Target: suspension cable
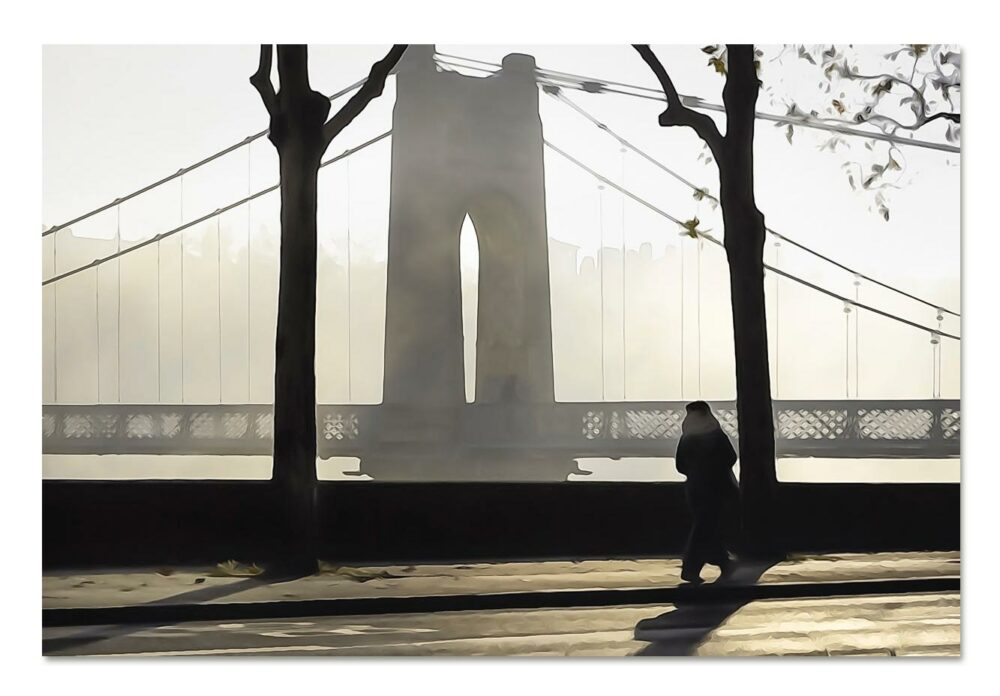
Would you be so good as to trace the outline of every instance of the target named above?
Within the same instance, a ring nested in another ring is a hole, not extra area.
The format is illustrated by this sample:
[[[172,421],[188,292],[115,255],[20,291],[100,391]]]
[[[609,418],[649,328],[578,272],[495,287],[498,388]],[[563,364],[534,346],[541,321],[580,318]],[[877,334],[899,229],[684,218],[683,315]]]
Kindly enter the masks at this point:
[[[706,188],[699,187],[670,168],[647,152],[632,143],[570,99],[557,87],[543,87],[543,91],[571,108],[617,141],[621,146],[634,152],[647,161],[696,192],[700,198],[706,198],[718,202],[718,198],[710,194]],[[766,231],[776,237],[800,249],[857,277],[861,278],[920,303],[955,316],[961,316],[958,312],[952,311],[857,271],[827,256],[766,226]]]
[[[664,103],[666,99],[661,89],[654,88],[537,67],[536,73],[539,83],[555,87],[563,87],[594,94],[610,93]],[[881,132],[863,131],[849,127],[846,123],[825,121],[793,116],[755,112],[757,119],[834,132],[845,135],[959,154],[961,148],[949,144],[905,138]],[[437,53],[438,62],[447,65],[491,73],[503,68],[500,64],[449,54]],[[697,97],[680,94],[680,102],[690,109],[725,112],[724,105],[706,102]],[[488,67],[467,66],[452,62],[447,59],[469,62]]]
[[[783,270],[764,263],[764,268],[812,289],[844,302],[848,302],[868,311],[924,331],[938,333],[938,335],[961,341],[961,337],[947,332],[937,332],[931,328],[897,315],[885,311],[850,299]],[[592,169],[547,140],[543,140],[545,145],[605,184],[621,192],[655,213],[662,216],[683,228],[684,224],[680,220],[620,186],[611,180]],[[724,244],[705,232],[696,232],[699,236],[724,249]]]
[[[905,138],[882,132],[859,130],[840,123],[813,120],[808,118],[768,113],[755,111],[755,118],[759,120],[837,133],[841,135],[891,143],[896,145],[922,148],[954,154],[960,154],[962,148],[954,145],[924,140]],[[605,86],[617,83],[554,77],[539,70],[539,84],[562,87],[590,93],[608,93],[643,99],[665,104],[666,100],[662,92],[655,94],[643,94]],[[681,103],[691,109],[701,111],[712,111],[725,113],[724,105],[707,102],[697,97],[680,95]],[[633,89],[649,90],[632,85]]]
[[[242,140],[212,154],[196,163],[180,169],[176,172],[128,194],[61,224],[49,228],[42,233],[43,237],[57,232],[65,228],[82,221],[169,182],[195,170],[267,135],[270,131],[267,129],[248,136]],[[339,90],[327,98],[333,101],[361,87],[366,82],[367,76]]]
[[[117,253],[96,259],[88,264],[84,265],[42,281],[43,287],[79,273],[92,267],[101,265],[149,245],[183,232],[188,229],[272,192],[280,188],[280,183],[266,188],[191,221],[147,239]],[[387,131],[363,143],[321,163],[320,169],[352,155],[384,139],[390,135],[392,131]]]

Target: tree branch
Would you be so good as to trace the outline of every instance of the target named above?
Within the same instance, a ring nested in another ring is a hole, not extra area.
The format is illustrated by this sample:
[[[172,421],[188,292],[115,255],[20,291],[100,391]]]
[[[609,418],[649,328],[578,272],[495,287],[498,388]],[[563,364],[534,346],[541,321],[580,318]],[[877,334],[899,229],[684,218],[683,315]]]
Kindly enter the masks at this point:
[[[272,58],[272,45],[261,45],[258,70],[249,78],[250,83],[259,93],[263,103],[268,112],[269,116],[273,117],[277,108],[277,97],[271,80]]]
[[[636,44],[632,46],[647,64],[659,81],[667,100],[667,108],[659,117],[659,124],[666,127],[678,125],[691,127],[696,133],[709,147],[717,160],[721,151],[723,137],[711,117],[684,106],[668,73],[648,45]]]
[[[927,118],[924,123],[928,123],[936,119],[942,118],[948,120],[957,124],[961,124],[961,115],[958,113],[944,112],[940,112]]]
[[[324,140],[328,144],[365,109],[370,102],[382,94],[387,77],[396,65],[407,48],[406,44],[398,44],[393,46],[383,59],[374,64],[365,83],[337,113],[325,124],[323,131]]]

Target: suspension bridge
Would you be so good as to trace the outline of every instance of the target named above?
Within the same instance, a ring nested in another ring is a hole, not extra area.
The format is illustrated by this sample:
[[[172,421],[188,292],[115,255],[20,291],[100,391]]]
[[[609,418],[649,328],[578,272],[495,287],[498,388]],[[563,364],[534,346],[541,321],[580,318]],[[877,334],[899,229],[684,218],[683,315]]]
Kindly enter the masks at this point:
[[[459,478],[471,459],[530,478],[563,479],[577,457],[672,456],[687,398],[702,397],[700,379],[685,381],[684,337],[680,338],[680,385],[674,400],[641,400],[605,398],[605,243],[600,249],[601,400],[564,402],[555,401],[551,304],[539,299],[551,296],[543,158],[547,151],[592,180],[601,206],[609,189],[692,238],[699,264],[696,314],[700,333],[701,254],[722,242],[625,185],[624,176],[601,171],[542,131],[538,102],[550,98],[620,147],[690,189],[696,200],[716,200],[709,190],[687,179],[578,104],[568,91],[663,100],[653,89],[539,68],[530,56],[510,55],[500,65],[437,53],[430,47],[411,47],[398,69],[392,128],[323,161],[323,169],[389,141],[392,148],[382,396],[367,404],[351,397],[351,226],[347,226],[346,298],[338,305],[347,313],[348,401],[317,405],[318,455],[360,457],[364,474],[390,478],[404,471]],[[46,320],[51,326],[48,389],[41,418],[44,454],[270,455],[273,424],[271,404],[254,396],[273,357],[273,321],[256,317],[255,271],[273,280],[276,269],[253,257],[253,208],[279,189],[277,184],[256,187],[250,148],[267,134],[264,130],[152,184],[46,230]],[[768,230],[774,259],[765,264],[770,277],[833,302],[844,317],[844,399],[774,400],[778,457],[938,458],[959,456],[960,401],[941,398],[941,342],[960,342],[958,312],[842,263],[783,232]],[[926,337],[932,389],[925,399],[859,399],[861,313]],[[480,247],[475,398],[467,401],[463,352],[462,291],[458,239],[466,215],[474,222]],[[185,211],[184,183],[216,161],[246,155],[246,190],[211,210]],[[780,249],[789,247],[848,277],[854,293],[833,289],[782,266]],[[181,210],[144,222],[129,240],[122,237],[129,207],[156,197]],[[224,260],[224,231],[246,218],[245,277],[233,279],[237,266]],[[224,327],[223,284],[245,282],[246,307],[237,309],[245,336]],[[203,325],[205,305],[216,308],[216,347],[183,335],[195,307]],[[889,134],[761,113],[761,118],[871,139],[893,139]],[[155,372],[156,398],[141,404],[122,396],[134,371]],[[191,400],[184,384],[209,379],[204,353],[217,353],[217,398]],[[934,316],[925,322],[860,297],[869,286]],[[145,253],[143,298],[123,296],[122,273]],[[121,310],[132,301],[142,306],[147,338],[130,342]],[[724,429],[738,439],[735,402],[712,399]],[[231,358],[247,366],[245,389],[223,375]],[[94,363],[81,365],[75,350],[82,334],[94,342]],[[62,307],[85,293],[93,293],[92,314]],[[72,231],[88,224],[103,228],[100,241],[76,238]],[[902,138],[899,145],[957,152],[953,146]],[[95,387],[85,399],[79,375],[92,373]],[[685,96],[692,109],[719,110],[719,106]],[[186,232],[199,234],[198,254],[187,249]],[[626,258],[623,247],[621,275],[624,318]],[[122,359],[123,339],[140,358]],[[360,87],[360,80],[331,96],[335,100]],[[178,361],[166,356],[165,342],[177,347]],[[622,318],[622,371],[628,369]],[[163,317],[179,312],[180,322],[164,322]],[[781,314],[771,326],[779,334]]]

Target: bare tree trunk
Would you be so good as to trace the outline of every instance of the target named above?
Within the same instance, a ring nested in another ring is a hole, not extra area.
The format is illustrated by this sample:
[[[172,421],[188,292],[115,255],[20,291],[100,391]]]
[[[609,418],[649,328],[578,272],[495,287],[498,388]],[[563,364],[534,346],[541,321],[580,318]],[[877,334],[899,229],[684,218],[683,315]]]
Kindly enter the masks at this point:
[[[309,87],[307,46],[278,46],[278,69],[282,87],[274,99],[269,136],[279,155],[281,190],[279,278],[275,356],[273,463],[272,481],[277,493],[283,544],[280,561],[286,570],[305,572],[316,570],[317,517],[315,343],[317,259],[317,197],[319,164],[327,145],[322,132],[331,106],[327,98]]]
[[[317,501],[315,396],[315,325],[317,258],[317,183],[320,152],[307,152],[302,148],[285,148],[279,151],[281,178],[281,244],[275,356],[273,480],[281,502],[287,542],[285,550],[293,564],[314,564],[316,555]]]
[[[268,136],[280,156],[281,232],[275,359],[274,424],[272,482],[277,494],[283,546],[278,561],[286,572],[315,572],[318,544],[316,455],[317,451],[315,355],[317,271],[317,203],[318,173],[322,157],[333,138],[382,93],[386,79],[406,48],[397,44],[382,60],[374,64],[366,83],[328,122],[330,99],[309,87],[307,46],[303,45],[279,45],[278,50],[279,90],[276,94],[271,80],[272,46],[261,46],[259,69],[249,80],[259,93],[270,118]]]
[[[734,334],[739,440],[741,505],[744,543],[750,551],[768,551],[774,547],[773,520],[776,504],[776,480],[774,431],[770,383],[762,253],[756,249],[763,246],[764,224],[763,217],[750,201],[739,205],[730,204],[728,214],[724,212]]]
[[[775,548],[773,520],[776,503],[775,445],[767,334],[763,257],[766,235],[764,216],[756,206],[754,188],[754,148],[755,105],[759,89],[752,45],[731,45],[729,49],[729,72],[723,96],[727,111],[727,132],[720,162],[720,202],[723,215],[730,282],[733,321],[739,430],[740,480],[744,542],[750,551],[768,551]]]
[[[726,133],[724,137],[711,118],[684,105],[668,73],[648,45],[634,45],[637,51],[659,80],[668,102],[667,108],[659,117],[660,126],[684,126],[692,128],[711,150],[719,166],[720,193],[730,280],[734,336],[739,430],[740,484],[744,544],[748,550],[767,553],[777,550],[775,527],[777,491],[774,432],[768,353],[763,257],[766,232],[763,215],[757,208],[754,194],[753,149],[756,102],[760,86],[753,45],[727,45],[728,69],[723,95],[726,115]]]

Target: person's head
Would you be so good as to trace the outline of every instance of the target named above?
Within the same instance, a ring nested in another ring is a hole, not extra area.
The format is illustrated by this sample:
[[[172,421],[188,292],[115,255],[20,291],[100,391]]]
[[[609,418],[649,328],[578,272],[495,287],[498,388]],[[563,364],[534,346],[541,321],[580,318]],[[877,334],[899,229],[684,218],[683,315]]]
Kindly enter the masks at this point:
[[[682,434],[698,434],[712,431],[721,427],[719,423],[712,412],[710,405],[704,401],[699,400],[688,403],[686,407],[686,415],[682,425]]]

